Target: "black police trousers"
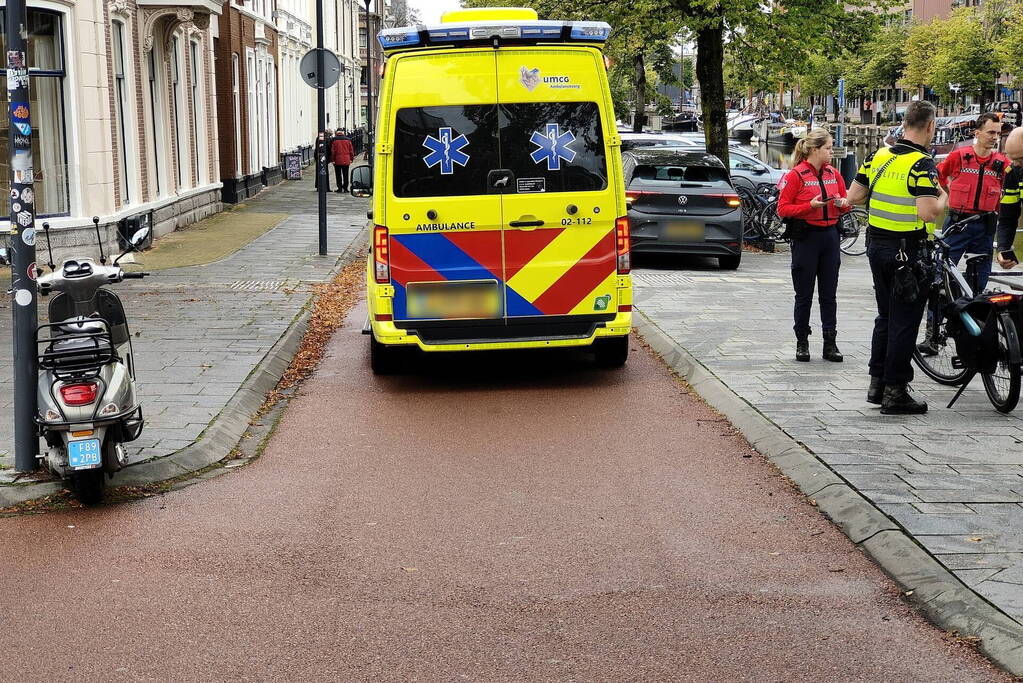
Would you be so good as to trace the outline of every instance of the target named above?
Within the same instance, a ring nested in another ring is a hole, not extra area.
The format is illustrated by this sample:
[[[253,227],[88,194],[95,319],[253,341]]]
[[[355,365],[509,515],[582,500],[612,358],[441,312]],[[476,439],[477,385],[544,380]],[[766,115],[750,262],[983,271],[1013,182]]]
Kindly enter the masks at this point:
[[[893,295],[892,286],[895,271],[899,264],[896,258],[900,250],[899,239],[880,238],[870,235],[868,239],[867,255],[872,274],[877,310],[872,338],[869,373],[873,377],[882,378],[886,385],[908,384],[913,378],[911,359],[926,301],[928,289],[925,282],[920,288],[920,294],[916,301],[904,302]],[[911,264],[923,256],[924,241],[915,237],[906,240],[906,254]]]
[[[815,284],[817,288],[822,331],[836,331],[837,301],[837,289],[840,265],[840,242],[838,230],[834,226],[826,228],[807,226],[805,236],[791,241],[791,275],[795,292],[794,313],[794,332],[798,338],[810,334],[810,317]]]

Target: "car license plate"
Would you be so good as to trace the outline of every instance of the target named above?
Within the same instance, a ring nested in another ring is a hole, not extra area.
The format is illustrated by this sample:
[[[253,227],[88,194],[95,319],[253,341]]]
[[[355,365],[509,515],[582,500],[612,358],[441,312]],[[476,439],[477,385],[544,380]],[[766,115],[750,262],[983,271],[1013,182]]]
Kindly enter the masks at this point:
[[[673,221],[666,224],[664,231],[664,236],[669,239],[675,240],[694,241],[703,241],[705,228],[703,223],[694,221]]]
[[[453,282],[409,283],[407,290],[407,311],[410,318],[431,319],[450,319],[495,318],[501,315],[501,303],[497,281],[463,281]]]
[[[80,441],[72,441],[68,443],[69,468],[73,469],[89,469],[101,466],[101,449],[99,439],[89,439]]]

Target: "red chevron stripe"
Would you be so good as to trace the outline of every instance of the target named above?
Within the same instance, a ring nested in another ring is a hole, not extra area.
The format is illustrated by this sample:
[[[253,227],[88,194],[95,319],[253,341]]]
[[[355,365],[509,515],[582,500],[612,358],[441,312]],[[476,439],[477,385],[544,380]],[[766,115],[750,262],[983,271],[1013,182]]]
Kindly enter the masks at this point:
[[[534,258],[564,230],[564,227],[531,231],[511,230],[505,231],[505,281],[509,281],[526,265]]]
[[[486,230],[474,232],[444,233],[445,237],[467,255],[492,274],[499,280],[503,280],[502,269],[501,230]]]
[[[588,294],[592,291],[616,269],[615,234],[613,230],[606,235],[532,304],[547,315],[568,314]]]
[[[443,281],[447,279],[432,268],[406,247],[393,237],[389,241],[391,279],[403,287],[407,286],[408,282],[430,282]]]

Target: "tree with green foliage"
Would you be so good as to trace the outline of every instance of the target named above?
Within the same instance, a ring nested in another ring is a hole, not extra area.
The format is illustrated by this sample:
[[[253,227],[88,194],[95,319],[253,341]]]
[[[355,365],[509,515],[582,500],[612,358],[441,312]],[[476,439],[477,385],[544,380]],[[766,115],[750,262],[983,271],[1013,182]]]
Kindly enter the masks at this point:
[[[996,54],[999,59],[999,69],[1011,73],[1013,80],[1012,85],[1018,88],[1023,86],[1023,61],[1023,4],[1015,4],[1006,17],[1002,33],[996,42]]]
[[[949,100],[954,102],[958,95],[982,96],[993,83],[993,76],[998,70],[998,61],[993,44],[985,38],[985,28],[978,14],[969,7],[955,11],[939,25],[937,47],[930,71],[930,85]],[[957,93],[952,91],[949,84],[957,84],[961,90]]]
[[[902,81],[916,88],[923,88],[933,83],[933,72],[935,57],[942,39],[943,29],[943,22],[939,18],[927,23],[914,23],[909,29],[904,49],[906,65],[901,76]]]

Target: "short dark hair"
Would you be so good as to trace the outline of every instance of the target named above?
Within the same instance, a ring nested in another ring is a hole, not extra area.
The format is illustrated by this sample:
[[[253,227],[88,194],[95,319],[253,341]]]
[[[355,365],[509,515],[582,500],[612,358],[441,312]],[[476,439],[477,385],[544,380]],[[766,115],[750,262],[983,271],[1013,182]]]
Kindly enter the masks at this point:
[[[904,127],[910,129],[919,130],[925,128],[936,116],[936,107],[931,103],[924,100],[918,100],[910,103],[906,110],[904,118]]]
[[[999,117],[995,113],[991,112],[987,112],[979,115],[976,122],[976,128],[979,129],[983,127],[987,122],[994,122],[1000,125],[1001,123]]]

